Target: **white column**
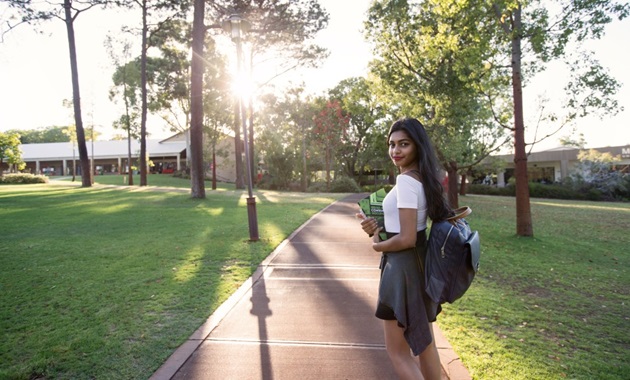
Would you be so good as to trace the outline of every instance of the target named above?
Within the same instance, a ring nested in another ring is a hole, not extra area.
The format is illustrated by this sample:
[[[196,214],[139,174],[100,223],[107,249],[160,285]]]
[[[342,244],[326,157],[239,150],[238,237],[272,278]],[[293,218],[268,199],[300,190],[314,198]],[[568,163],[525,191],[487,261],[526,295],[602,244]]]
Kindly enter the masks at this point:
[[[498,173],[497,174],[497,187],[501,188],[505,187],[505,179],[504,172],[502,171]]]
[[[36,175],[41,174],[40,167],[40,162],[38,159],[36,162],[36,173],[35,173]]]
[[[181,169],[181,153],[178,153],[177,156],[177,171],[180,171]]]
[[[68,175],[67,170],[67,160],[63,159],[65,160],[62,160],[62,167],[63,165],[62,175],[64,176]]]

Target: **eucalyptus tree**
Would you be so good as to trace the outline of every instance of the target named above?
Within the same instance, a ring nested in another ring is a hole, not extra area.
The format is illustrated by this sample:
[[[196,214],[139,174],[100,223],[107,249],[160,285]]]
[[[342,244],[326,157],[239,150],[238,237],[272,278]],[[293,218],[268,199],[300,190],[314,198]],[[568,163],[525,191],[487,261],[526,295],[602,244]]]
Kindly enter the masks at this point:
[[[205,17],[205,0],[194,0],[192,34],[191,84],[190,85],[191,101],[190,135],[194,145],[191,146],[191,185],[191,196],[194,198],[205,198],[205,187],[203,171],[202,143],[203,135],[203,88],[204,66],[203,56],[204,52],[204,44],[206,32]]]
[[[82,171],[82,187],[91,187],[93,175],[87,149],[81,109],[81,101],[78,64],[75,36],[74,22],[79,15],[95,7],[103,7],[117,2],[104,0],[86,0],[82,1],[72,0],[37,2],[30,0],[7,0],[10,9],[17,12],[19,21],[15,24],[9,24],[8,31],[20,24],[34,24],[53,19],[59,19],[65,23],[68,41],[73,98],[71,103],[73,104],[78,148]]]
[[[114,86],[110,91],[109,98],[116,102],[118,98],[122,98],[124,109],[118,120],[114,121],[113,126],[126,131],[127,147],[127,163],[128,185],[133,186],[132,157],[132,150],[131,145],[132,139],[139,137],[138,119],[139,113],[138,89],[140,84],[140,69],[137,60],[131,60],[131,45],[130,41],[122,41],[122,48],[119,53],[114,47],[115,41],[109,36],[105,42],[116,68],[112,78]]]
[[[494,35],[496,56],[503,58],[502,62],[492,67],[496,72],[511,78],[514,115],[514,156],[516,180],[517,234],[521,236],[533,236],[533,226],[529,198],[523,100],[523,84],[536,73],[545,70],[547,63],[556,60],[565,61],[570,68],[571,77],[565,88],[566,100],[563,109],[567,111],[564,122],[560,123],[560,127],[569,121],[592,112],[612,113],[619,108],[614,96],[620,84],[608,75],[591,53],[583,51],[583,41],[602,38],[606,26],[615,17],[622,19],[628,16],[630,9],[629,3],[597,0],[571,1],[567,0],[547,1],[494,0],[482,2],[468,1],[470,7],[480,6],[486,10],[486,22],[493,22],[496,30],[487,32]],[[552,115],[549,120],[555,121],[556,117]]]
[[[387,148],[385,143],[386,129],[388,119],[384,108],[376,95],[372,90],[370,82],[364,77],[355,77],[343,80],[335,87],[329,91],[329,98],[340,100],[343,109],[348,117],[349,123],[347,144],[338,151],[337,159],[341,161],[343,170],[348,177],[353,177],[358,174],[359,183],[366,168],[377,169],[384,169],[387,164],[386,155]]]
[[[141,104],[140,137],[140,186],[147,186],[147,158],[146,143],[148,110],[149,110],[147,66],[149,57],[150,41],[152,34],[156,33],[163,27],[170,25],[171,20],[184,18],[190,7],[190,1],[166,0],[158,0],[154,1],[144,0],[122,0],[118,2],[123,6],[133,8],[138,7],[141,12],[141,18],[140,71]]]
[[[327,26],[329,18],[328,14],[321,6],[317,0],[269,0],[265,1],[253,0],[215,0],[210,3],[210,17],[218,21],[234,13],[239,14],[251,23],[251,29],[243,38],[244,43],[249,47],[249,58],[250,76],[256,79],[256,87],[261,89],[278,77],[298,67],[316,66],[320,60],[327,55],[327,51],[312,42],[316,34]],[[254,159],[254,122],[253,101],[250,97],[249,112],[249,138],[250,160]],[[250,167],[255,168],[253,160]]]
[[[488,100],[504,87],[506,82],[494,76],[485,67],[485,60],[493,51],[489,39],[480,34],[477,21],[481,15],[477,8],[471,8],[460,2],[455,3],[437,0],[417,1],[374,1],[368,13],[368,18],[365,24],[367,37],[375,46],[377,58],[371,64],[371,71],[376,78],[377,85],[373,87],[390,109],[387,113],[395,117],[407,115],[421,119],[433,141],[442,164],[449,174],[449,200],[452,206],[458,206],[457,187],[458,171],[473,165],[505,142],[505,133],[493,119],[492,105]],[[496,111],[504,120],[506,109]]]
[[[149,45],[158,51],[158,56],[147,61],[153,61],[155,68],[148,65],[147,70],[155,72],[152,83],[148,83],[151,89],[149,93],[149,109],[158,114],[168,125],[171,131],[183,134],[186,140],[186,167],[190,170],[191,156],[189,126],[190,128],[190,65],[191,27],[190,23],[181,19],[165,20],[159,28],[150,36]]]
[[[184,20],[172,20],[162,24],[162,27],[151,36],[150,45],[159,50],[159,58],[152,59],[155,63],[155,74],[151,76],[151,67],[148,76],[153,78],[149,106],[152,112],[158,112],[162,118],[168,123],[172,131],[183,133],[186,139],[188,168],[190,168],[190,147],[191,141],[189,132],[191,108],[191,82],[190,78],[191,66],[190,56],[191,40],[191,24]],[[218,50],[214,39],[205,35],[203,52],[204,74],[202,92],[204,114],[202,139],[208,138],[211,156],[216,155],[216,144],[224,134],[224,126],[233,119],[230,111],[232,104],[230,93],[230,87],[231,79],[227,72],[227,64],[226,59]],[[216,189],[216,179],[213,175],[213,189]],[[204,178],[205,174],[202,167],[202,173],[198,177]]]
[[[216,190],[217,186],[216,169],[216,155],[227,156],[228,152],[217,149],[218,143],[225,138],[229,131],[231,125],[233,125],[233,113],[231,112],[234,100],[229,91],[231,81],[231,77],[227,69],[227,62],[225,57],[219,53],[213,39],[207,39],[205,51],[205,68],[203,93],[204,115],[204,136],[208,138],[206,146],[210,148],[210,158],[212,165],[212,189]]]

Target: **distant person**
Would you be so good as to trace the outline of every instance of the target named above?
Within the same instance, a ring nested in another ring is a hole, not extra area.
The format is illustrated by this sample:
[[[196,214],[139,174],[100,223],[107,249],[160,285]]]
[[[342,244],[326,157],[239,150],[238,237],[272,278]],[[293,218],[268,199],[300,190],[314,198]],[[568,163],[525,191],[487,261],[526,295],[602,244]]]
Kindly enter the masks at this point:
[[[384,333],[387,352],[400,379],[441,380],[441,366],[433,334],[432,322],[427,311],[433,308],[432,314],[438,315],[442,308],[432,302],[426,293],[423,269],[426,256],[426,238],[427,216],[434,220],[444,220],[449,216],[450,208],[445,198],[438,161],[434,149],[422,124],[417,119],[407,118],[396,121],[391,127],[388,136],[389,155],[400,172],[396,179],[396,184],[383,201],[385,225],[387,240],[381,241],[379,237],[381,230],[374,218],[362,218],[362,229],[372,237],[374,250],[382,253],[378,302],[375,315],[384,321]],[[419,365],[410,352],[410,347],[414,355],[419,357]]]

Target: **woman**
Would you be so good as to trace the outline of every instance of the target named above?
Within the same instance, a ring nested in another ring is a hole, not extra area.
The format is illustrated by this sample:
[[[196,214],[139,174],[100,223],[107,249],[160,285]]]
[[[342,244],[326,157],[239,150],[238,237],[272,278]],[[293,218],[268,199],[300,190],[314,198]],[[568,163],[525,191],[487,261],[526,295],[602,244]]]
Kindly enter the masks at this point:
[[[443,220],[451,214],[440,180],[440,169],[434,149],[422,124],[417,119],[407,118],[396,121],[391,127],[388,135],[389,155],[400,171],[393,189],[388,193],[383,202],[387,240],[381,241],[378,234],[381,230],[374,218],[364,218],[361,224],[364,231],[372,236],[374,250],[383,253],[381,264],[381,276],[376,316],[384,321],[384,328],[386,348],[398,376],[402,379],[421,379],[432,380],[441,378],[441,367],[437,350],[433,337],[432,322],[427,315],[427,310],[433,307],[433,316],[440,312],[439,306],[431,302],[425,291],[423,270],[426,253],[426,224],[427,216],[434,220]],[[419,356],[419,366],[410,352]]]

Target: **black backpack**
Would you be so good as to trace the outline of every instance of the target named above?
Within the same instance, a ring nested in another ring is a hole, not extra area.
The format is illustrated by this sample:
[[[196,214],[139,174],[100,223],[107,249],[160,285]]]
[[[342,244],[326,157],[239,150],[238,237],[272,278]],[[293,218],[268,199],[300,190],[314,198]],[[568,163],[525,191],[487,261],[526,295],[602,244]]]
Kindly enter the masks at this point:
[[[480,251],[480,243],[478,231],[472,231],[464,217],[473,212],[468,206],[454,210],[455,215],[444,221],[432,223],[429,235],[425,265],[425,274],[426,292],[434,303],[439,304],[447,302],[451,303],[460,298],[470,286],[479,267]]]

